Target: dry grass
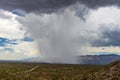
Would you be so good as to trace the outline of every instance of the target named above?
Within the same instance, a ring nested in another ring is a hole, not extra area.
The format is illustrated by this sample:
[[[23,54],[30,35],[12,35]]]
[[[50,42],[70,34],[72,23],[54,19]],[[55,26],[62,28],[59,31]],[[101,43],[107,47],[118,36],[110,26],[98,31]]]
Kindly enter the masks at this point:
[[[89,65],[73,65],[57,64],[30,64],[14,63],[4,63],[4,66],[3,63],[0,63],[1,67],[0,65],[0,80],[88,80],[87,77],[87,76],[96,72],[102,68],[104,66],[99,66],[95,65],[97,66]]]
[[[120,80],[120,61],[119,61],[112,63],[106,66],[94,65],[74,65],[70,64],[72,65],[64,64],[35,64],[25,63],[27,64],[19,63],[0,63],[0,80]]]

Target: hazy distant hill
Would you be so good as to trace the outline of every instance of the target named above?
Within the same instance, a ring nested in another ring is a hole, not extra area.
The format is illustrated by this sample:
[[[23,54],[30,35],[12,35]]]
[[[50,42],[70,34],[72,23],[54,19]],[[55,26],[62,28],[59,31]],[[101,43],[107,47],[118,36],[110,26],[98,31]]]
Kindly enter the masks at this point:
[[[35,63],[46,63],[47,65],[47,62],[42,61],[40,57],[35,57],[31,58],[26,58],[21,60],[22,62]]]
[[[91,55],[79,56],[78,60],[79,59],[80,62],[82,59],[82,64],[104,64],[102,65],[107,64],[108,64],[115,61],[120,60],[120,55],[112,54],[106,55],[102,54],[104,55]]]
[[[112,54],[106,55],[102,54],[104,55],[87,55],[76,57],[77,60],[78,58],[78,64],[94,64],[97,65],[95,64],[100,64],[105,65],[103,64],[108,64],[115,61],[120,60],[120,55]],[[34,58],[36,57],[32,58],[25,59],[22,61],[29,62],[33,62],[42,63],[44,62],[40,60],[42,59],[38,57]],[[81,62],[82,62],[83,63],[81,63]]]

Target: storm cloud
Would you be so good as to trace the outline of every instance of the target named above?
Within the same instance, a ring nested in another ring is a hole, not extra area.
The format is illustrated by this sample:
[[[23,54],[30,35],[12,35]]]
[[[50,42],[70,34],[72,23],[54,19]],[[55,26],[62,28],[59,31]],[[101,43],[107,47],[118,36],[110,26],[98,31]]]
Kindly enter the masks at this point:
[[[50,13],[62,8],[65,8],[78,2],[81,4],[83,4],[87,6],[89,8],[95,8],[93,9],[100,7],[109,6],[116,5],[114,6],[119,6],[120,4],[120,0],[28,0],[30,1],[26,0],[1,0],[0,3],[0,8],[3,9],[12,11],[13,10],[18,9],[22,10],[26,12],[37,12],[41,13],[45,12],[46,13]]]
[[[30,1],[26,0],[1,0],[0,4],[0,8],[8,10],[13,10],[18,9],[22,10],[26,12],[46,12],[47,13],[56,11],[57,9],[66,7],[76,2],[76,0],[28,0]]]
[[[37,47],[39,51],[38,54],[42,60],[47,62],[66,63],[77,63],[76,56],[90,54],[90,53],[86,51],[86,48],[88,47],[115,46],[120,46],[119,42],[120,40],[119,36],[120,32],[119,28],[115,27],[114,25],[112,29],[110,24],[114,24],[120,26],[119,22],[120,20],[120,9],[118,8],[120,4],[120,0],[28,0],[1,0],[0,5],[0,7],[3,11],[6,10],[12,14],[16,16],[14,20],[18,22],[25,31],[25,35],[28,35],[34,39],[37,43]],[[24,41],[33,41],[32,39],[26,38],[25,37]],[[100,25],[104,26],[106,27],[100,27],[102,26]],[[7,17],[8,16],[4,17],[7,18]]]
[[[84,4],[90,8],[96,9],[96,8],[108,6],[120,6],[120,0],[79,0],[80,3]]]
[[[112,25],[109,25],[109,27],[101,27],[100,29],[100,33],[97,35],[99,35],[99,39],[96,39],[96,40],[92,42],[92,46],[99,47],[106,46],[104,47],[115,46],[120,46],[120,27],[118,26],[114,26],[114,29],[113,27],[111,28]]]
[[[79,50],[81,50],[81,55],[82,53],[83,47],[85,47],[88,43],[87,44],[87,39],[84,37],[85,33],[84,31],[80,30],[81,29],[79,26],[83,22],[80,18],[76,16],[73,10],[70,9],[72,8],[66,8],[64,12],[60,13],[45,14],[43,15],[30,14],[24,17],[25,18],[20,18],[19,20],[27,29],[27,33],[32,35],[31,36],[38,42],[39,49],[44,61],[50,62],[63,63],[77,63],[76,56],[79,55],[78,49]],[[80,31],[82,32],[79,34],[78,34],[79,32]],[[35,26],[35,27],[32,26],[36,25]],[[77,30],[79,29],[79,31]],[[81,23],[80,22],[81,20]]]
[[[108,37],[109,33],[110,35],[113,34],[114,31],[110,31],[111,32],[107,33],[107,29],[109,31],[110,23],[117,24],[120,18],[115,15],[119,15],[120,11],[117,7],[103,7],[96,10],[92,10],[87,8],[86,6],[79,3],[77,3],[75,4],[65,8],[65,10],[61,12],[55,12],[50,14],[46,14],[40,15],[32,13],[29,13],[24,17],[16,19],[26,28],[27,34],[29,34],[36,40],[38,44],[38,48],[42,57],[41,59],[44,61],[48,62],[65,63],[78,63],[76,57],[77,56],[81,55],[92,54],[86,51],[87,46],[88,47],[92,47],[105,46],[112,44],[112,45],[116,42],[112,41],[112,42],[106,42],[107,38],[110,40],[113,38],[112,40],[116,39],[114,38],[113,37],[110,38]],[[86,14],[83,12],[88,10],[90,10],[90,14]],[[82,16],[83,18],[85,17],[86,18],[85,22],[81,17],[77,16],[83,14]],[[104,27],[100,29],[100,28],[103,24],[105,27]],[[114,25],[112,29],[114,30],[115,26]],[[118,26],[120,25],[119,23]],[[108,26],[109,24],[109,28]]]

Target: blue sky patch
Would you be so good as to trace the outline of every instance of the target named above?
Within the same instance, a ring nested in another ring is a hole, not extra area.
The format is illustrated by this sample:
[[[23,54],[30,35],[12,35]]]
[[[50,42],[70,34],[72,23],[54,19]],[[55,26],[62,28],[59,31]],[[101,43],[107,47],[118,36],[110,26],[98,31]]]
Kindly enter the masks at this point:
[[[25,16],[25,12],[20,10],[13,10],[12,13],[19,16]]]
[[[5,38],[0,37],[0,47],[4,47],[8,45],[9,44],[13,45],[17,45],[19,41],[29,42],[33,42],[35,40],[29,37],[23,37],[25,38],[18,40],[20,39],[14,39],[12,40]]]
[[[3,38],[0,38],[0,47],[6,46],[7,39]]]
[[[35,40],[29,37],[25,37],[21,40],[27,42],[33,42]]]
[[[6,38],[0,38],[0,47],[4,47],[8,45],[8,44],[17,45],[17,43],[18,45],[17,40],[10,40]]]
[[[3,48],[5,49],[0,49],[0,52],[3,53],[7,52],[14,53],[14,49],[10,48]]]
[[[14,52],[14,49],[10,48],[4,48],[4,50],[12,53]]]

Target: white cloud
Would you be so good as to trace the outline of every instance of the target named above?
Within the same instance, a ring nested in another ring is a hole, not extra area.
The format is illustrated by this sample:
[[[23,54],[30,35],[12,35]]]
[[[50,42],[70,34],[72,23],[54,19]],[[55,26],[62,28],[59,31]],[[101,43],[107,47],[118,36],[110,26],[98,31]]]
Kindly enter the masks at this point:
[[[5,47],[0,47],[0,60],[20,60],[25,58],[36,57],[38,56],[38,53],[40,57],[40,53],[37,48],[35,40],[34,42],[27,42],[21,41],[21,43],[20,41],[18,45],[11,45],[11,44]],[[9,50],[10,49],[12,50]]]
[[[7,51],[3,53],[0,52],[0,60],[21,60],[27,57],[27,56],[20,53],[11,53]]]
[[[11,39],[17,39],[15,38],[19,39],[24,37],[24,35],[25,31],[23,31],[19,28],[22,28],[22,25],[15,19],[19,16],[13,14],[10,12],[2,10],[0,10],[0,37],[3,37]]]
[[[19,44],[12,47],[15,51],[15,53],[22,54],[28,57],[36,57],[38,54],[39,53],[36,45],[36,42],[20,42]]]
[[[88,28],[88,25],[90,30],[95,30],[93,31],[99,30],[97,29],[103,25],[120,25],[119,20],[120,22],[120,9],[114,6],[110,6],[112,7],[102,7],[96,10],[92,10],[91,9],[90,14],[87,18],[85,26]],[[110,26],[109,28],[115,28],[111,26]]]
[[[33,42],[20,41],[19,39],[23,39],[25,36],[25,30],[20,28],[23,28],[23,25],[16,20],[16,18],[20,17],[16,15],[11,13],[11,12],[6,11],[2,10],[0,10],[0,37],[9,39],[10,40],[15,39],[19,40],[16,42],[19,43],[15,45],[11,44],[6,45],[8,46],[1,47],[0,54],[0,59],[5,60],[18,60],[24,58],[31,57],[35,57],[38,53],[37,46],[36,48],[36,43],[35,41]],[[10,52],[12,51],[5,51],[4,52],[5,48],[10,48],[14,50],[15,51]]]

